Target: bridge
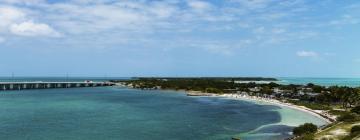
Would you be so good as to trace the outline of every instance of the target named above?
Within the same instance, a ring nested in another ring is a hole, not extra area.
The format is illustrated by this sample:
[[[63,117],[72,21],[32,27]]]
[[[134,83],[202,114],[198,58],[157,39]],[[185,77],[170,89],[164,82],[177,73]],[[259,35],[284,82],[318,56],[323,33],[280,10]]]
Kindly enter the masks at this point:
[[[107,86],[111,86],[115,85],[114,83],[110,82],[87,82],[89,81],[81,82],[44,82],[38,81],[40,82],[0,82],[0,91],[13,90],[18,90],[37,89],[42,89],[61,88],[70,88],[89,87],[96,87]]]

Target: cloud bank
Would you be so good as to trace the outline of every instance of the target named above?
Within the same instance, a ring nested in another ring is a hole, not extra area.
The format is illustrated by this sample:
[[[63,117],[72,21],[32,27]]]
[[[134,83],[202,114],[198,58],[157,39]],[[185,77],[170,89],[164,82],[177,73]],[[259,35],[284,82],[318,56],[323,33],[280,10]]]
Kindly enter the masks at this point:
[[[228,0],[224,1],[186,0],[155,1],[149,0],[134,1],[130,0],[119,1],[115,0],[75,0],[59,1],[55,0],[50,2],[45,0],[2,0],[0,4],[0,33],[4,38],[19,37],[65,38],[70,44],[82,40],[86,42],[95,40],[89,36],[94,36],[105,44],[109,42],[116,42],[122,45],[134,44],[133,40],[137,40],[137,46],[146,46],[150,44],[169,48],[183,46],[188,47],[192,44],[200,44],[205,51],[216,52],[220,47],[224,55],[246,46],[275,46],[299,41],[315,39],[321,35],[324,28],[359,24],[359,16],[353,14],[354,6],[350,5],[342,5],[341,12],[330,18],[326,17],[313,16],[312,14],[322,15],[318,7],[326,4],[326,2],[305,0],[284,1],[280,0]],[[310,52],[299,52],[302,57],[317,55]],[[222,37],[230,34],[233,37]],[[164,41],[163,36],[169,38]],[[214,39],[215,35],[221,36]]]

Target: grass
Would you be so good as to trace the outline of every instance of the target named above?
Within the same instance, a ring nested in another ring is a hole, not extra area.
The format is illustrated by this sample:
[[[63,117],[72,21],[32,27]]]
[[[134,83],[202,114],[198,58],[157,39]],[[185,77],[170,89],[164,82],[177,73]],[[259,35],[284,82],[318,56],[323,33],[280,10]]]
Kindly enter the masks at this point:
[[[315,135],[315,139],[318,140],[342,140],[347,139],[351,140],[352,138],[347,137],[349,134],[351,129],[354,124],[359,124],[360,122],[360,121],[358,122],[340,122],[335,124],[330,127],[326,128],[326,129],[319,132]]]
[[[344,115],[349,112],[345,111],[337,110],[330,110],[329,113],[333,115],[339,116]]]

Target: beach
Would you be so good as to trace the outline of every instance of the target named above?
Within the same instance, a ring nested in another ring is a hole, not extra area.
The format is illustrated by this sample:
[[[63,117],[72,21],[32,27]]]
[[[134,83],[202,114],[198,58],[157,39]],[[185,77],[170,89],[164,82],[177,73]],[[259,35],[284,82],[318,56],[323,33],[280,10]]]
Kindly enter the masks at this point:
[[[305,112],[312,115],[317,117],[325,121],[330,124],[336,120],[336,116],[331,115],[322,110],[315,110],[308,108],[304,106],[300,106],[289,103],[283,102],[275,99],[260,97],[246,95],[240,94],[222,94],[204,93],[196,92],[190,91],[192,92],[187,92],[187,95],[190,96],[210,96],[221,97],[238,100],[242,100],[259,102],[271,104],[275,105],[289,108]]]

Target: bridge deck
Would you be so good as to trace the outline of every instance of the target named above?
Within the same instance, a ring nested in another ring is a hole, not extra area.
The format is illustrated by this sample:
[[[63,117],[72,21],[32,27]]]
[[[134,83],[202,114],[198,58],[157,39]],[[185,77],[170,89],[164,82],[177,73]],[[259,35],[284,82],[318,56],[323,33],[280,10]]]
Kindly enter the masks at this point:
[[[0,82],[0,84],[29,84],[40,83],[44,84],[42,83],[90,83],[88,84],[93,83],[99,83],[97,84],[104,83],[112,83],[110,82],[50,82],[36,81],[32,82],[34,81],[30,82]]]
[[[3,90],[16,90],[35,89],[40,89],[59,88],[67,88],[86,87],[91,87],[108,86],[112,86],[116,84],[109,82],[47,82],[37,81],[35,82],[0,82],[0,91]]]

